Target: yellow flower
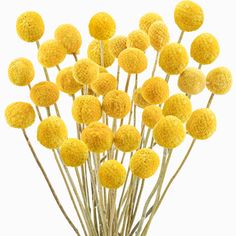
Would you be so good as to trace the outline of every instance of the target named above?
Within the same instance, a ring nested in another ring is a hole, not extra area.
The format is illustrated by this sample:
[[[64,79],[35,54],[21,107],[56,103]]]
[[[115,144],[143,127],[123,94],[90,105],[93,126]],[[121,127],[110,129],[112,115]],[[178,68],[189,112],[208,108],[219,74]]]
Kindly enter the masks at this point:
[[[108,150],[112,147],[113,139],[113,134],[111,129],[106,125],[102,123],[97,122],[93,122],[82,131],[81,138],[84,143],[88,146],[89,151],[97,153],[101,153]]]
[[[170,43],[163,48],[160,54],[159,64],[160,66],[167,74],[172,75],[176,75],[182,73],[188,64],[189,59],[188,58],[188,54],[186,50],[181,44],[177,43]]]
[[[140,50],[144,51],[149,47],[150,43],[149,38],[146,32],[142,30],[135,30],[128,34],[127,43],[127,47],[136,48],[140,49]]]
[[[101,118],[102,112],[101,105],[99,101],[95,96],[89,95],[84,95],[76,98],[73,103],[72,110],[72,115],[74,119],[77,123],[81,123],[88,124],[92,122],[97,121]]]
[[[109,47],[111,52],[114,57],[118,58],[119,54],[128,47],[126,45],[127,41],[127,37],[125,36],[116,36],[112,38],[109,42]]]
[[[135,154],[131,157],[130,164],[130,169],[133,174],[134,175],[140,178],[145,179],[150,177],[154,175],[158,168],[160,164],[160,159],[158,155],[151,149],[145,148],[143,148],[134,153]]]
[[[18,58],[11,62],[8,68],[8,76],[11,82],[16,85],[18,86],[22,86],[29,85],[34,78],[35,74],[35,71],[33,65],[30,60],[29,60],[25,58]]]
[[[107,13],[103,12],[99,12],[92,17],[89,23],[89,29],[90,35],[96,39],[101,40],[105,40],[109,39],[115,34],[116,28],[116,24],[113,18]]]
[[[146,107],[145,107],[142,114],[142,120],[143,124],[152,129],[153,129],[156,124],[163,116],[162,111],[160,107],[155,105],[150,105]]]
[[[212,136],[216,129],[216,118],[215,114],[209,109],[207,108],[203,108],[194,111],[188,121],[187,120],[186,128],[188,132],[193,138],[197,139],[204,140]]]
[[[55,39],[59,41],[67,51],[67,54],[76,54],[78,53],[81,46],[82,42],[81,34],[80,33],[76,27],[70,24],[63,24],[58,27],[55,32]]]
[[[34,104],[38,106],[44,107],[48,107],[51,105],[55,104],[59,98],[59,91],[56,85],[52,82],[44,81],[46,82],[40,82],[33,86],[30,92],[30,97]]]
[[[125,181],[126,177],[126,171],[123,165],[117,161],[115,160],[110,160],[106,161],[100,166],[99,171],[99,179],[102,186],[106,188],[112,189],[116,189],[123,185]]]
[[[56,116],[51,116],[51,117],[44,119],[39,125],[37,131],[37,140],[45,147],[51,149],[59,148],[67,138],[67,134],[68,135],[66,126],[63,120],[60,118]]]
[[[99,66],[99,73],[108,73],[107,69],[105,67]]]
[[[30,126],[34,123],[35,119],[35,113],[33,108],[31,104],[24,102],[16,102],[7,106],[7,107],[5,110],[5,117],[8,124],[10,126],[14,128],[19,128],[24,129]]]
[[[155,13],[151,12],[150,12],[148,13],[147,13],[140,18],[139,25],[140,29],[143,30],[144,30],[147,34],[150,27],[154,22],[158,20],[162,20],[162,17],[159,15]]]
[[[47,68],[53,67],[60,64],[65,58],[66,56],[66,50],[63,46],[62,44],[55,40],[49,40],[45,42],[39,47],[38,54],[38,60],[42,66],[46,67]]]
[[[230,89],[232,85],[232,75],[230,71],[225,67],[217,67],[209,72],[207,76],[206,83],[207,87],[212,93],[222,95],[222,94],[226,94]]]
[[[142,93],[142,88],[137,88],[134,92],[133,97],[133,101],[135,105],[141,108],[145,108],[145,107],[150,105],[150,103],[149,103],[143,98]]]
[[[142,95],[145,100],[151,104],[161,104],[161,103],[165,102],[169,95],[169,88],[167,83],[164,79],[157,77],[153,78],[151,78],[145,81],[142,87]]]
[[[16,30],[19,37],[23,40],[27,42],[33,42],[37,41],[41,38],[44,33],[44,23],[42,18],[37,12],[29,11],[27,12],[25,12],[18,17],[16,24]]]
[[[157,144],[165,148],[172,149],[178,146],[183,142],[186,135],[186,131],[181,120],[174,116],[166,116],[159,120],[155,126],[153,130],[153,136]]]
[[[63,161],[66,166],[76,167],[80,166],[85,163],[88,158],[88,149],[86,145],[83,141],[73,138],[69,138],[63,142],[60,148],[60,153]]]
[[[215,61],[218,56],[220,52],[220,48],[217,39],[211,34],[207,33],[203,33],[194,39],[191,45],[191,57],[197,62],[204,65],[206,64],[210,64],[214,61]]]

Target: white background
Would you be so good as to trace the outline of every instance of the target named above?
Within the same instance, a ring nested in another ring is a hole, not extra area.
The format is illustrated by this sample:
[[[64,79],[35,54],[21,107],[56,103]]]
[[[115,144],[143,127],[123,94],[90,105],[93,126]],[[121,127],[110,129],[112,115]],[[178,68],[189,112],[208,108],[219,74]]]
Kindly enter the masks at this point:
[[[86,48],[91,39],[89,35],[87,26],[91,16],[98,11],[107,11],[114,17],[117,23],[117,34],[126,34],[132,30],[138,28],[138,20],[145,12],[154,11],[162,15],[170,30],[172,41],[176,41],[180,32],[174,22],[173,13],[177,0],[125,0],[68,0],[64,1],[0,0],[0,27],[1,31],[0,42],[0,132],[1,139],[0,172],[0,235],[5,236],[57,235],[58,236],[73,235],[72,231],[60,213],[31,155],[20,131],[7,127],[4,117],[4,108],[11,102],[20,100],[29,101],[27,88],[19,88],[9,83],[7,75],[7,68],[10,61],[18,57],[26,57],[32,60],[36,69],[36,78],[33,83],[44,79],[43,71],[37,63],[35,44],[27,44],[18,38],[15,31],[15,22],[18,15],[27,10],[34,10],[39,12],[45,20],[46,29],[42,41],[52,38],[54,30],[60,23],[71,23],[77,26],[83,37],[81,56],[86,56]],[[197,142],[190,158],[168,193],[152,226],[149,235],[172,236],[172,235],[191,236],[199,235],[232,236],[236,235],[235,221],[236,217],[236,196],[235,181],[236,177],[235,132],[235,113],[236,90],[234,86],[228,95],[215,97],[212,107],[217,116],[218,124],[217,132],[209,140]],[[192,40],[201,32],[209,32],[214,34],[218,39],[221,46],[221,53],[216,62],[209,66],[203,66],[203,70],[206,74],[211,68],[223,65],[228,66],[235,75],[235,48],[236,37],[234,24],[236,20],[234,0],[214,1],[197,0],[205,12],[205,22],[201,29],[193,33],[188,33],[184,36],[183,43],[188,50]],[[35,140],[35,133],[38,122],[28,130],[28,132],[41,159],[63,201],[68,205],[67,210],[72,212],[63,184],[56,168],[50,152],[38,144]],[[170,174],[181,159],[190,140],[187,139],[185,144],[177,149],[171,163]],[[63,114],[63,118],[70,116],[70,109],[71,99],[62,94],[59,104]],[[209,93],[206,89],[201,95],[193,98],[194,108],[205,106]],[[154,58],[154,51],[150,48],[147,53],[149,58],[149,71],[140,76],[139,84],[149,77]],[[74,123],[71,118],[67,118],[67,124],[70,130],[70,137],[75,135]],[[172,93],[176,91],[176,78],[171,77],[170,84]],[[61,67],[74,63],[72,57],[68,57]],[[155,177],[147,181],[147,189],[151,189]],[[56,74],[56,68],[50,70],[50,75],[53,81]],[[109,70],[115,74],[116,65]],[[158,68],[158,75],[164,76],[163,72]],[[191,59],[189,65],[198,66]],[[123,84],[126,79],[122,73]]]

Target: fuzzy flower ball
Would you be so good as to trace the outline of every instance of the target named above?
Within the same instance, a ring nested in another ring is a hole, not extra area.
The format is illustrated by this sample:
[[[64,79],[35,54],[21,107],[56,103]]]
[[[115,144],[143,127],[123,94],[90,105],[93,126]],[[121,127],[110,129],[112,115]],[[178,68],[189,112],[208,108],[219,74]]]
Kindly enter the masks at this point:
[[[17,128],[24,129],[30,126],[34,123],[35,119],[35,113],[33,108],[31,104],[24,102],[16,102],[7,106],[7,107],[5,110],[5,117],[8,124],[10,126],[14,128]]]
[[[141,140],[141,136],[139,132],[134,126],[128,125],[123,125],[117,130],[114,136],[114,144],[116,147],[118,149],[124,152],[130,152],[135,150],[139,147]]]
[[[140,50],[144,51],[149,47],[150,43],[148,35],[145,31],[141,30],[135,30],[128,34],[127,41],[127,47],[136,48],[140,49]]]
[[[16,24],[16,30],[19,37],[23,40],[27,42],[33,42],[37,41],[41,38],[44,33],[44,23],[42,18],[37,12],[29,11],[27,12],[25,12],[18,17]]]
[[[166,116],[170,115],[175,116],[181,120],[182,122],[186,122],[190,116],[192,112],[192,105],[190,100],[186,95],[182,94],[175,94],[168,98],[164,104],[163,111],[163,115]]]
[[[142,95],[145,100],[151,104],[160,104],[166,101],[169,96],[169,88],[167,83],[164,79],[157,77],[153,78],[151,78],[145,81],[142,87]]]
[[[216,38],[211,34],[207,33],[203,33],[195,38],[192,43],[191,46],[191,56],[194,60],[200,64],[207,65],[205,64],[210,64],[215,61],[218,56],[220,52],[220,47]]]
[[[106,188],[112,189],[116,189],[123,185],[125,181],[126,177],[126,171],[123,165],[117,161],[115,160],[110,160],[106,161],[100,166],[99,171],[99,179],[102,186]]]
[[[59,90],[57,86],[53,82],[43,81],[45,82],[40,82],[33,86],[30,92],[30,97],[34,104],[41,107],[48,107],[56,103],[59,98]]]
[[[60,25],[56,30],[54,36],[55,34],[55,39],[59,41],[67,51],[67,54],[77,54],[79,51],[82,44],[82,40],[81,35],[77,28],[74,26],[70,24],[62,24],[64,25]]]
[[[37,140],[45,147],[51,149],[55,149],[60,147],[67,138],[68,133],[67,130],[66,126],[63,120],[60,118],[56,116],[51,116],[51,117],[44,119],[39,125],[37,131]]]
[[[188,132],[193,138],[197,139],[204,140],[212,136],[216,129],[216,118],[215,114],[209,109],[207,108],[203,108],[201,109],[195,110],[192,114],[187,123],[186,128]]]
[[[60,148],[60,153],[63,161],[66,166],[75,167],[76,167],[80,166],[85,163],[88,158],[88,149],[85,143],[82,141],[75,138],[69,138],[63,142]]]
[[[99,12],[92,17],[89,23],[89,31],[91,36],[98,40],[105,40],[109,39],[115,34],[116,28],[116,24],[113,18],[107,13],[103,12]]]
[[[97,64],[101,66],[101,49],[100,41],[96,40],[94,40],[89,44],[87,52],[88,58],[89,58]],[[104,67],[106,68],[112,65],[115,59],[115,58],[112,53],[109,46],[110,42],[107,40],[105,41],[103,41],[103,51]]]
[[[206,79],[206,83],[208,90],[210,90],[212,93],[220,95],[226,94],[230,89],[232,85],[232,75],[229,69],[225,67],[217,67],[209,72]]]
[[[128,47],[126,46],[127,40],[127,38],[128,37],[120,35],[122,36],[116,36],[112,38],[109,42],[109,47],[111,52],[114,57],[118,58],[119,54]]]
[[[189,61],[188,54],[185,48],[181,44],[177,43],[170,43],[163,48],[160,54],[159,63],[160,66],[167,74],[172,75],[176,75],[182,73],[187,66]]]
[[[155,13],[151,12],[147,13],[140,18],[139,24],[139,28],[147,33],[148,33],[148,31],[151,25],[156,21],[161,21],[162,19],[163,18],[159,15]]]
[[[160,164],[160,159],[158,155],[151,149],[145,148],[143,148],[134,153],[135,154],[131,157],[130,164],[130,169],[133,174],[134,175],[142,179],[145,179],[150,177],[154,175],[158,168]]]
[[[18,86],[22,86],[29,85],[34,78],[35,74],[35,71],[33,65],[30,60],[29,60],[25,58],[18,58],[11,62],[8,68],[8,76],[11,82],[16,85]]]
[[[101,117],[102,113],[101,105],[100,102],[97,97],[90,95],[84,95],[76,98],[73,103],[72,110],[72,115],[74,119],[77,123],[88,124],[92,122],[98,121]]]
[[[149,103],[143,98],[142,93],[142,88],[137,88],[134,92],[133,97],[133,101],[135,105],[141,108],[145,108],[145,107],[150,105],[150,103]]]
[[[152,129],[153,129],[156,124],[163,116],[162,109],[158,106],[154,105],[150,105],[146,107],[145,107],[142,113],[142,120],[143,124]]]
[[[181,91],[190,95],[195,95],[201,93],[204,89],[206,85],[206,79],[204,73],[200,70],[196,68],[191,67],[186,69],[179,75],[178,82],[178,86]]]
[[[155,126],[153,130],[153,136],[157,144],[165,148],[172,149],[178,146],[183,142],[186,135],[186,131],[181,120],[174,116],[166,116],[159,120],[159,121]]]
[[[45,42],[39,47],[38,54],[38,60],[42,66],[48,68],[53,67],[60,64],[65,58],[66,56],[66,50],[61,43],[60,43],[56,40],[49,40]]]
[[[102,107],[103,110],[108,116],[119,119],[124,118],[129,112],[131,108],[131,101],[129,96],[126,92],[118,90],[112,90],[106,94],[103,100]]]
[[[118,63],[123,70],[129,74],[135,74],[143,72],[147,67],[148,62],[147,58],[145,54],[142,50],[135,48],[127,48],[120,53],[118,59]]]
[[[182,31],[184,31],[189,32],[194,31],[200,28],[204,21],[204,13],[201,7],[197,4],[189,0],[185,0],[178,3],[175,9],[174,16],[175,22]]]
[[[98,122],[93,122],[82,131],[81,138],[84,143],[88,146],[89,151],[97,153],[101,153],[106,151],[110,149],[112,147],[113,139],[113,134],[111,129],[106,125],[102,123]]]

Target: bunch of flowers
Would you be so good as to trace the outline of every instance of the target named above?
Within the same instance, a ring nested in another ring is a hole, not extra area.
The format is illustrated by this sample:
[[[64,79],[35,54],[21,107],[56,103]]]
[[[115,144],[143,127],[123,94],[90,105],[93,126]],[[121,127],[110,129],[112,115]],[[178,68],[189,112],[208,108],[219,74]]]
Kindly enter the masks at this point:
[[[26,12],[19,16],[16,23],[16,31],[23,41],[36,43],[38,50],[38,61],[42,66],[45,76],[45,81],[31,85],[35,76],[34,65],[26,58],[18,58],[10,63],[8,73],[10,81],[17,86],[28,86],[30,98],[34,107],[30,103],[21,101],[10,104],[5,111],[6,122],[13,128],[21,129],[34,158],[44,177],[59,208],[76,235],[102,236],[147,235],[149,227],[169,188],[186,161],[196,141],[208,139],[216,131],[216,116],[210,108],[214,95],[226,94],[231,89],[232,79],[230,71],[225,67],[219,67],[212,70],[206,75],[201,71],[201,66],[213,63],[219,55],[220,48],[216,38],[211,33],[202,33],[193,40],[190,51],[191,58],[198,63],[198,68],[188,67],[189,58],[188,51],[181,43],[184,34],[199,29],[204,22],[203,8],[191,1],[185,0],[177,4],[174,13],[175,22],[181,31],[178,42],[171,42],[168,28],[161,16],[155,13],[148,13],[141,17],[138,29],[131,32],[126,36],[115,36],[116,24],[112,16],[104,12],[96,13],[89,22],[89,31],[94,40],[88,45],[87,58],[77,58],[83,41],[81,35],[75,26],[68,24],[60,25],[55,31],[55,37],[40,44],[40,40],[44,33],[44,21],[37,12]],[[28,136],[26,131],[36,120],[38,116],[36,137],[40,144],[51,151],[61,175],[80,224],[79,229],[66,211],[57,194]],[[76,124],[77,137],[68,137],[67,127],[61,116],[61,112],[57,104],[61,93],[65,93],[72,97],[71,114]],[[175,149],[185,141],[187,135],[193,139],[182,161],[165,186],[164,180]],[[147,69],[148,59],[145,53],[150,46],[157,53],[151,75],[139,86],[139,75]],[[193,110],[191,101],[206,88],[211,92],[206,107]],[[171,95],[168,81],[173,74],[178,76],[178,86],[181,92]],[[60,65],[69,54],[75,58],[75,64],[61,69]],[[146,179],[152,178],[155,183],[150,193],[143,194]],[[50,80],[48,69],[55,67],[59,70],[55,80]],[[111,74],[107,69],[114,63],[118,64],[117,75]],[[155,74],[157,65],[166,73],[165,79]],[[121,73],[128,73],[124,88],[121,81],[125,78]],[[47,117],[42,116],[42,108],[47,110]],[[141,200],[146,202],[142,207]]]

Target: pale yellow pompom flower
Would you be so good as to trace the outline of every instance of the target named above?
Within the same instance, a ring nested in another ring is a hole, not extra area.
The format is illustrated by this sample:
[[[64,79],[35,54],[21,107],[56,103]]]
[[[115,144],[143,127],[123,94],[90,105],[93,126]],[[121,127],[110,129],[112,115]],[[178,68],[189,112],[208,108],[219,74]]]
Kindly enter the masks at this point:
[[[154,175],[158,168],[160,164],[160,159],[156,152],[155,153],[152,149],[144,148],[143,148],[134,153],[135,154],[131,157],[130,164],[130,169],[133,175],[134,175],[142,179],[145,179],[150,177]]]
[[[159,15],[155,13],[151,12],[147,13],[140,18],[139,25],[140,29],[146,32],[147,34],[150,27],[155,21],[162,20],[162,17]]]
[[[186,128],[188,132],[193,138],[197,139],[204,140],[212,136],[216,129],[216,118],[215,114],[209,109],[207,108],[203,108],[194,111],[188,121],[187,120]]]
[[[24,102],[14,102],[6,107],[5,112],[5,118],[9,126],[13,127],[14,128],[18,128],[23,129],[27,128],[33,124],[35,120],[35,113],[33,108],[31,104]]]
[[[29,60],[26,58],[18,58],[13,61],[10,64],[8,68],[8,76],[11,82],[16,85],[18,86],[22,86],[29,85],[34,78],[35,74],[35,71],[33,65],[30,60]]]
[[[143,51],[144,51],[149,47],[150,43],[150,41],[148,35],[145,31],[141,30],[135,30],[128,34],[127,40],[127,44],[126,44],[129,49],[129,47],[133,48],[137,48]]]
[[[44,23],[42,18],[37,12],[31,11],[27,11],[29,12],[25,12],[18,17],[17,19],[16,26],[16,30],[19,37],[23,40],[27,42],[33,42],[37,41],[41,38],[44,33]]]
[[[186,131],[181,120],[174,116],[167,116],[160,119],[155,126],[153,130],[153,136],[157,144],[165,148],[171,149],[175,148],[181,144],[184,140],[186,135]]]
[[[99,179],[102,186],[109,189],[116,189],[123,185],[125,181],[126,177],[126,172],[125,168],[122,164],[115,160],[107,160],[100,166],[99,171]]]
[[[82,40],[81,35],[77,28],[74,26],[70,24],[62,24],[55,30],[55,34],[54,35],[56,40],[58,40],[63,46],[66,50],[68,55],[69,54],[75,54],[79,53],[80,48],[82,44]]]
[[[211,34],[207,33],[203,33],[195,38],[192,43],[191,46],[191,57],[198,63],[203,65],[210,64],[215,61],[218,56],[220,52],[220,47],[216,38]]]
[[[156,124],[163,116],[162,109],[158,106],[154,105],[150,105],[146,107],[145,107],[142,113],[142,120],[143,124],[152,129],[153,129]]]
[[[113,18],[108,13],[104,12],[99,12],[92,17],[89,23],[89,29],[90,35],[96,39],[101,40],[105,40],[109,39],[115,34],[116,28],[116,24]]]
[[[215,94],[221,95],[225,94],[229,91],[232,86],[232,75],[229,69],[225,67],[217,67],[209,72],[206,79],[206,83],[208,90]]]
[[[127,38],[128,37],[120,35],[122,36],[116,36],[111,39],[110,39],[109,43],[109,47],[111,52],[114,57],[118,58],[119,54],[128,47],[126,46],[127,40]]]
[[[185,48],[181,44],[177,43],[170,43],[163,48],[160,54],[159,63],[160,66],[167,74],[172,75],[176,75],[182,73],[187,66],[189,61],[188,53],[187,52]]]
[[[85,143],[82,141],[78,139],[74,138],[69,138],[63,142],[60,148],[60,151],[61,157],[63,161],[66,166],[75,167],[81,166],[81,165],[85,163],[88,158],[88,149]]]
[[[39,125],[37,131],[37,140],[45,147],[51,149],[55,149],[60,147],[67,138],[68,133],[67,130],[66,126],[63,120],[60,118],[56,116],[51,116],[51,117],[44,119]]]
[[[49,40],[40,45],[38,52],[38,60],[42,66],[46,67],[47,68],[53,67],[60,64],[65,58],[66,56],[66,50],[61,43],[60,43],[56,40]]]
[[[145,107],[150,105],[150,103],[145,100],[142,95],[142,88],[137,88],[134,92],[133,97],[133,101],[135,105],[141,108],[145,108]]]

